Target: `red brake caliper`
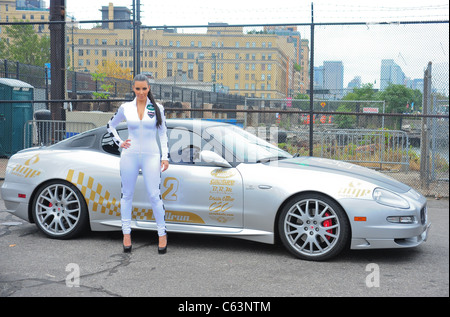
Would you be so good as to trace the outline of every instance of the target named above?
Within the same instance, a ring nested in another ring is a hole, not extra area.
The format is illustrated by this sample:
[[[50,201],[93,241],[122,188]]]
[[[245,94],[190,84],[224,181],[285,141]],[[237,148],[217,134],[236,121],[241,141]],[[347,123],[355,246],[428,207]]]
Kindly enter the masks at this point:
[[[324,221],[323,224],[324,227],[330,227],[332,226],[332,222],[331,219],[328,219]],[[328,212],[326,212],[325,215],[327,217],[332,215]],[[329,233],[332,233],[332,229],[326,231]],[[326,236],[329,241],[331,238],[330,236]]]

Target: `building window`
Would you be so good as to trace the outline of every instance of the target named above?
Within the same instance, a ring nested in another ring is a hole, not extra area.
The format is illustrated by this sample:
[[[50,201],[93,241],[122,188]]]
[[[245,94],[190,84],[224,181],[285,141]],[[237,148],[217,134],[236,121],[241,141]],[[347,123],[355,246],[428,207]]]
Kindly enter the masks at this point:
[[[172,75],[173,65],[170,61],[168,64],[167,62],[167,77],[171,77]]]
[[[188,63],[188,78],[193,79],[194,71],[194,63]]]

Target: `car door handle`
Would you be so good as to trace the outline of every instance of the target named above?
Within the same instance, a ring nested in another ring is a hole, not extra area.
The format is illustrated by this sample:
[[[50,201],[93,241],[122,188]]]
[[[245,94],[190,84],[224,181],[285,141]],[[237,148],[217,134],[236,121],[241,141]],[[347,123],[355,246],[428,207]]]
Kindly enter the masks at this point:
[[[259,185],[258,188],[261,189],[270,189],[273,187],[269,185]]]

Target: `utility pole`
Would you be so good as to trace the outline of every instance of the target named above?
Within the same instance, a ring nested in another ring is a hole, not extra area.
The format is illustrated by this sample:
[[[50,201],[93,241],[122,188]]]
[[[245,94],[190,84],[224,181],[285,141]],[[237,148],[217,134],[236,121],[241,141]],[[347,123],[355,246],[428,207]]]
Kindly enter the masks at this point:
[[[65,0],[50,0],[50,21],[55,23],[51,23],[49,27],[50,31],[50,37],[51,55],[50,59],[51,65],[51,100],[64,100],[65,98],[65,53],[65,7],[66,9]],[[63,106],[63,102],[58,103],[50,103],[52,120],[66,120],[65,113]]]
[[[314,109],[314,14],[313,3],[311,3],[311,38],[310,61],[310,112],[309,116],[310,116],[309,134],[310,138],[309,143],[309,156],[313,157],[313,125],[314,119],[313,121]]]
[[[133,0],[133,45],[134,51],[133,76],[135,76],[140,73],[141,55],[141,39],[140,32],[141,28],[140,11],[140,0]]]

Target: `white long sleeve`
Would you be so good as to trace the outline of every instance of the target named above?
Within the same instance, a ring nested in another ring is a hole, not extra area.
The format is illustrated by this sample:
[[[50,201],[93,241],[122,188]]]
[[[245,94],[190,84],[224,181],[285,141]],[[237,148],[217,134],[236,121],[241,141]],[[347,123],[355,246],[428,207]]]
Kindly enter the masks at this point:
[[[136,103],[136,98],[135,100],[122,104],[116,113],[109,121],[107,125],[107,130],[115,142],[119,147],[123,142],[123,141],[118,134],[116,128],[118,124],[124,120],[126,120],[128,128],[128,137],[131,141],[131,146],[127,149],[122,149],[122,154],[129,153],[136,153],[157,154],[161,154],[161,160],[168,160],[168,144],[166,120],[163,106],[159,104],[155,105],[160,109],[162,123],[157,129],[156,124],[156,115],[155,110],[149,99],[147,99],[147,105],[142,119],[139,118]],[[157,144],[157,137],[159,136],[161,150]]]
[[[116,128],[119,123],[126,119],[124,113],[124,111],[123,104],[109,121],[107,124],[107,130],[110,135],[117,146],[121,147],[120,146],[123,142],[123,141],[118,134]]]

